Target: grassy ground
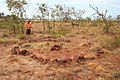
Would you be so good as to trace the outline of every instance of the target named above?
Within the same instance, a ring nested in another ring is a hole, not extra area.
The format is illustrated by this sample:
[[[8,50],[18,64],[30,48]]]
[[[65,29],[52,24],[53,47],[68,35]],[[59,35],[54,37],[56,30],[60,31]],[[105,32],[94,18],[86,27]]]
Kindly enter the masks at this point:
[[[20,34],[16,36],[5,33],[6,29],[1,29],[0,42],[0,80],[119,80],[120,78],[120,48],[120,43],[119,32],[120,26],[119,28],[118,23],[114,23],[113,27],[111,27],[110,35],[103,32],[103,24],[98,24],[100,25],[95,26],[91,23],[85,23],[84,26],[75,26],[73,29],[70,25],[70,23],[62,24],[62,27],[59,27],[58,23],[56,23],[56,29],[54,33],[52,31],[49,35],[47,32],[48,32],[47,30],[45,34],[44,32],[43,34],[42,23],[34,23],[33,26],[32,32],[33,32],[31,36],[22,35]],[[52,60],[53,59],[57,59],[62,60],[66,58],[71,58],[72,60],[71,62],[65,63],[51,62],[43,63],[37,59],[33,58],[29,57],[31,56],[17,55],[11,54],[11,49],[15,46],[19,46],[21,50],[24,49],[34,53],[38,56],[43,58]],[[59,45],[63,48],[57,51],[52,51],[50,50],[53,45],[55,45],[55,44]],[[83,60],[75,60],[74,57],[80,55],[83,54],[85,59]],[[99,54],[99,50],[101,50],[104,52],[101,54]]]

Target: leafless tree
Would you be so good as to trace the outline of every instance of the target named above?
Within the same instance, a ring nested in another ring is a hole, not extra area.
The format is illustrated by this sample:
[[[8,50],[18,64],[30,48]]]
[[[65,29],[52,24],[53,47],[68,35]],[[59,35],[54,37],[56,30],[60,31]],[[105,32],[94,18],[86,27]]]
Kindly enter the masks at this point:
[[[89,4],[89,5],[95,12],[95,14],[99,14],[97,15],[101,16],[102,19],[106,26],[106,32],[109,33],[109,28],[106,16],[107,14],[108,9],[107,11],[106,9],[104,13],[99,11],[98,7],[93,7],[93,6]]]

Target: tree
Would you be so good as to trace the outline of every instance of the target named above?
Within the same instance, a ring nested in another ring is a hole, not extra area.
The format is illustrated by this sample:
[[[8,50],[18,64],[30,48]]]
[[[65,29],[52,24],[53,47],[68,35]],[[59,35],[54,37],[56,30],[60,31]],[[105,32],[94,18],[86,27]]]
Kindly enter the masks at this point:
[[[91,18],[90,17],[86,17],[87,22],[91,22]]]
[[[99,14],[97,15],[101,16],[102,19],[106,26],[105,25],[106,33],[109,33],[109,28],[106,16],[107,14],[108,9],[107,11],[106,9],[104,13],[103,13],[99,11],[98,7],[95,7],[95,9],[92,5],[88,5],[95,11],[95,14]]]
[[[55,21],[57,10],[52,8],[51,7],[52,13],[51,11],[51,16],[53,23],[53,29],[55,32]]]
[[[120,22],[120,15],[117,15],[117,16],[116,20]]]
[[[72,15],[72,17],[73,15],[75,19],[75,23],[72,22],[73,28],[74,26],[75,25],[79,26],[80,21],[82,24],[82,15],[86,12],[82,10],[75,10],[75,8],[72,8],[72,13],[71,11]]]
[[[14,28],[17,28],[18,29],[18,33],[19,32],[19,28],[21,28],[23,34],[24,32],[23,27],[24,29],[24,23],[23,25],[24,21],[23,17],[26,11],[24,7],[24,5],[27,5],[27,2],[24,0],[20,1],[22,0],[6,0],[7,5],[8,9],[12,14],[13,15],[12,18],[12,26],[14,29],[14,35],[16,33],[16,29]],[[15,16],[16,16],[16,17],[15,18]]]
[[[109,28],[106,16],[107,14],[108,9],[107,11],[106,9],[104,13],[103,13],[99,11],[98,7],[95,7],[95,9],[92,5],[88,5],[95,11],[95,14],[98,14],[102,19],[106,26],[105,27],[107,33],[109,33]]]
[[[42,4],[40,5],[39,6],[37,12],[38,14],[37,15],[41,20],[42,18],[43,24],[43,28],[45,33],[45,16],[49,15],[47,13],[47,5],[46,4]]]
[[[60,22],[60,28],[62,26],[61,23],[61,22],[63,18],[63,7],[60,5],[55,5],[56,7],[56,12],[57,10],[56,15],[56,16]]]

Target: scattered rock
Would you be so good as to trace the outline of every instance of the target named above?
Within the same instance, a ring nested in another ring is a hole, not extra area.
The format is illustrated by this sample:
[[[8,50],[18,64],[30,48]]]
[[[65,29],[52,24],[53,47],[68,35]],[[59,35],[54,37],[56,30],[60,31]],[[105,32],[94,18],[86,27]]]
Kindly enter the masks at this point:
[[[20,50],[18,46],[16,46],[11,50],[12,54],[19,54]]]
[[[52,51],[56,51],[54,50],[59,51],[62,47],[60,45],[54,44],[56,45],[52,46],[50,50]]]
[[[27,50],[23,50],[19,52],[20,53],[18,54],[25,55],[29,52]]]
[[[65,42],[70,42],[70,40],[65,40]]]
[[[101,49],[97,49],[97,53],[103,54],[105,52]]]
[[[84,55],[82,54],[80,54],[78,59],[85,59]]]
[[[51,62],[56,63],[60,62],[59,61],[58,59],[55,59]]]
[[[76,61],[79,59],[79,56],[74,56],[73,60]]]
[[[25,50],[21,50],[20,52],[20,48],[17,46],[16,46],[11,50],[12,54],[18,54],[25,55],[29,54],[29,51]]]
[[[101,55],[98,53],[94,54],[98,57]]]

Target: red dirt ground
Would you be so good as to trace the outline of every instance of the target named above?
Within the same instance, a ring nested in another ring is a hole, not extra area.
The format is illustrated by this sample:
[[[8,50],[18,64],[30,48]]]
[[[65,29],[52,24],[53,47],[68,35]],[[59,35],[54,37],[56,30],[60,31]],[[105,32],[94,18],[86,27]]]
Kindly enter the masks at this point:
[[[32,40],[24,41],[16,45],[20,47],[20,50],[26,50],[32,54],[34,54],[35,55],[30,55],[24,56],[26,55],[19,55],[13,54],[10,52],[12,48],[13,50],[14,45],[10,44],[12,45],[1,46],[0,51],[0,80],[45,80],[119,80],[120,78],[120,76],[115,77],[115,71],[120,71],[120,52],[119,48],[114,54],[112,52],[107,54],[100,48],[96,47],[97,41],[97,40],[93,38],[88,40],[86,39],[72,38],[62,39],[64,40],[58,39],[54,40],[54,39],[47,38],[47,39],[37,39]],[[23,45],[27,43],[30,44],[35,43],[37,44],[41,42],[46,42],[50,44],[47,48],[47,50],[46,51],[42,51],[40,47],[31,49],[22,48]],[[56,47],[53,45],[60,45],[60,49],[51,51],[51,48]],[[66,47],[62,46],[65,44],[71,44]],[[99,50],[93,51],[91,49],[91,48],[94,48]],[[80,57],[84,57],[84,59],[77,59]],[[45,61],[44,63],[45,59],[47,59],[46,62]],[[68,60],[67,62],[64,60]],[[59,44],[62,43],[63,45]]]

